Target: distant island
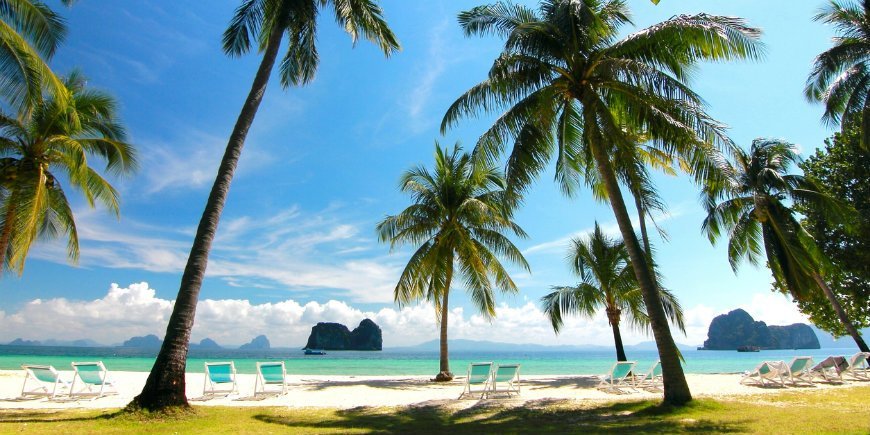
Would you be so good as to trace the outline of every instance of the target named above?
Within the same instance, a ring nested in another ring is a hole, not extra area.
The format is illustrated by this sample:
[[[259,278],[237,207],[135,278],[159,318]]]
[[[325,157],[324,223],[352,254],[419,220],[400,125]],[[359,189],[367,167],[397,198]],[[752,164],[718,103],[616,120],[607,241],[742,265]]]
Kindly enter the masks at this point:
[[[265,335],[260,335],[255,338],[250,342],[239,347],[240,350],[269,350],[271,347],[270,343],[268,339]]]
[[[124,341],[121,347],[144,348],[158,348],[162,346],[162,341],[156,335],[150,334],[145,336],[139,336],[133,337],[128,340]]]
[[[711,323],[708,333],[708,338],[704,343],[703,350],[735,350],[739,347],[747,346],[763,349],[820,349],[820,344],[818,338],[810,325],[800,323],[784,326],[767,325],[764,321],[756,321],[745,310],[737,309],[726,314],[715,317]]]
[[[369,319],[364,319],[352,332],[344,324],[321,322],[314,326],[308,339],[305,349],[340,350],[353,350],[376,351],[382,350],[382,332],[379,326]]]

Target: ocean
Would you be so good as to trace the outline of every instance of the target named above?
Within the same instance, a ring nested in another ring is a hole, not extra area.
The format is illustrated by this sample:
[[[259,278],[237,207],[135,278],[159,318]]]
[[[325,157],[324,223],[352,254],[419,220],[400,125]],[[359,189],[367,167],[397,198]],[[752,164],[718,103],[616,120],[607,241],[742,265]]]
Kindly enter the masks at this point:
[[[324,356],[305,356],[299,349],[281,349],[246,351],[235,349],[222,349],[208,350],[192,349],[189,354],[186,370],[191,373],[203,373],[204,362],[233,360],[239,373],[255,373],[256,361],[284,360],[289,375],[321,375],[382,376],[435,375],[439,367],[438,351],[392,351],[388,349],[376,352],[344,351],[330,351]],[[605,373],[615,361],[615,352],[598,350],[580,351],[539,351],[529,352],[507,351],[460,351],[450,352],[450,368],[457,375],[464,375],[469,362],[492,361],[498,363],[522,363],[521,373],[531,375],[595,375]],[[149,372],[158,350],[115,347],[0,346],[0,370],[19,370],[22,364],[50,364],[60,370],[70,370],[70,362],[101,360],[110,371]],[[790,360],[795,356],[812,356],[816,362],[830,355],[850,356],[856,352],[856,348],[828,348],[813,350],[773,350],[744,353],[733,351],[705,351],[691,350],[683,351],[685,372],[690,373],[739,373],[750,370],[763,360]],[[639,369],[644,371],[659,358],[655,350],[627,350],[628,359],[637,361]]]

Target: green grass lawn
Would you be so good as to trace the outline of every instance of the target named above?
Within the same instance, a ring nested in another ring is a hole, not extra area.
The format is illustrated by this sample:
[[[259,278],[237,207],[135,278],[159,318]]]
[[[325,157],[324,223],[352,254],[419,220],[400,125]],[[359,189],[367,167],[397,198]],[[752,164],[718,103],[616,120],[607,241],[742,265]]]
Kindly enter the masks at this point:
[[[725,400],[698,399],[690,406],[678,409],[665,409],[650,401],[635,401],[601,404],[567,401],[548,401],[529,403],[524,406],[493,400],[465,409],[436,406],[385,408],[359,408],[350,410],[231,407],[195,407],[192,412],[172,416],[122,413],[116,410],[92,411],[0,411],[0,433],[52,433],[64,435],[86,433],[304,433],[490,433],[765,433],[773,434],[804,433],[870,434],[870,384],[853,388],[821,391],[808,389],[772,395],[747,396]]]

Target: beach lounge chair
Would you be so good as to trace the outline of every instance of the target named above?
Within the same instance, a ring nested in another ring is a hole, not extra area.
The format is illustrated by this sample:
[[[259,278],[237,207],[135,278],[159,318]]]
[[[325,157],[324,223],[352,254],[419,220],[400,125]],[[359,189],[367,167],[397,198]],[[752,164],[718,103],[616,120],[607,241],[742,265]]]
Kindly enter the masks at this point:
[[[812,385],[812,380],[813,376],[811,369],[813,362],[812,357],[806,356],[800,356],[798,357],[794,357],[791,362],[787,366],[788,370],[783,377],[790,383],[795,386],[802,382],[808,385]]]
[[[213,396],[222,394],[226,396],[238,392],[236,380],[236,371],[233,361],[228,362],[205,362],[205,377],[203,395]]]
[[[788,367],[784,361],[764,361],[750,371],[745,373],[743,377],[740,381],[741,384],[753,383],[762,386],[768,385],[764,381],[784,387],[785,383],[784,377],[788,371]]]
[[[519,375],[520,371],[520,364],[506,364],[502,365],[496,365],[492,373],[492,377],[490,389],[490,393],[494,394],[501,393],[505,393],[509,398],[512,393],[520,394],[520,379]]]
[[[467,375],[463,391],[460,395],[459,399],[463,398],[466,394],[470,394],[478,392],[480,393],[480,398],[483,399],[488,391],[492,375],[491,375],[493,363],[491,362],[483,362],[481,363],[471,363],[468,368]],[[478,389],[474,390],[476,386]]]
[[[656,361],[645,374],[635,376],[634,381],[634,385],[641,388],[653,390],[659,390],[663,389],[663,383],[661,363],[660,361]]]
[[[870,353],[859,352],[848,359],[848,367],[843,371],[842,375],[847,376],[854,380],[866,381],[870,380],[870,371],[867,367],[868,363],[868,357],[870,357]]]
[[[624,386],[635,390],[634,383],[632,372],[637,361],[617,361],[612,367],[610,371],[606,374],[601,376],[601,380],[597,387],[602,390],[617,393],[625,393]]]
[[[25,365],[20,366],[25,370],[25,378],[21,394],[21,398],[34,397],[47,397],[51,399],[57,398],[58,394],[63,394],[65,389],[67,391],[70,383],[62,379],[59,372],[51,365]],[[28,390],[28,382],[32,387]]]
[[[71,362],[74,371],[74,375],[69,394],[71,398],[78,396],[93,396],[94,400],[108,394],[117,394],[117,390],[114,385],[109,376],[108,371],[102,362]],[[81,389],[76,391],[77,384]]]
[[[811,369],[811,372],[814,378],[819,378],[827,382],[843,382],[842,374],[848,369],[849,363],[843,356],[829,356]]]
[[[254,396],[256,397],[259,394],[285,394],[287,385],[286,380],[286,372],[283,360],[277,362],[256,362],[257,374],[255,382]],[[275,390],[271,391],[267,391],[267,386],[280,387],[280,391]]]

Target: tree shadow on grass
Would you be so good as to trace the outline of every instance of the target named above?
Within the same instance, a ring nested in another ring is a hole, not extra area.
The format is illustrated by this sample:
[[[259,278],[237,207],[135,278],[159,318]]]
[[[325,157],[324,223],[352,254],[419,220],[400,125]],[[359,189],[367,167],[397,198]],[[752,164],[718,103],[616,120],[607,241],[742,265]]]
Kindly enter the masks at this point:
[[[565,401],[542,401],[514,407],[483,405],[456,411],[443,406],[418,406],[399,408],[392,412],[381,409],[363,407],[337,412],[334,418],[320,418],[316,420],[307,420],[301,414],[283,415],[258,414],[252,417],[260,421],[295,429],[303,432],[318,430],[341,432],[358,431],[373,433],[439,433],[462,434],[497,433],[622,433],[645,434],[674,433],[728,433],[745,432],[749,430],[747,422],[721,422],[705,419],[685,418],[683,409],[662,407],[649,402],[614,403],[584,408],[580,408]]]
[[[0,423],[44,423],[65,422],[107,420],[117,417],[122,414],[122,411],[114,411],[96,415],[93,410],[84,411],[78,416],[70,416],[68,411],[58,413],[57,410],[4,410],[0,415]]]

